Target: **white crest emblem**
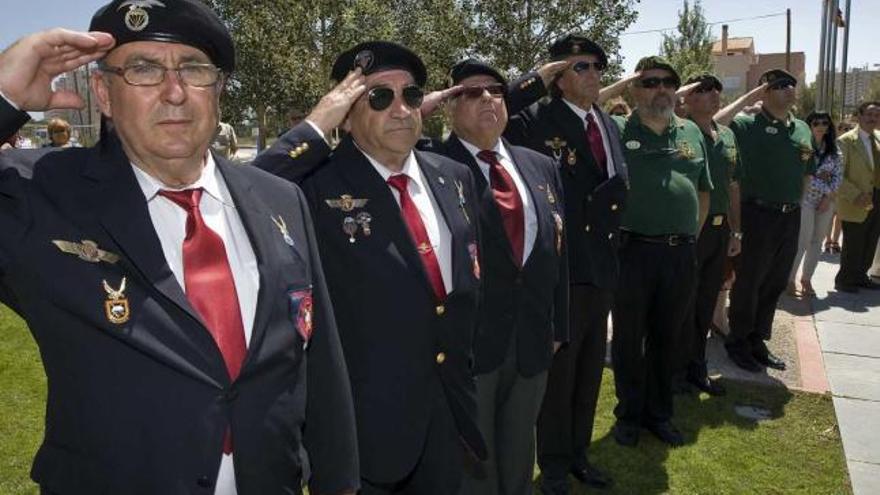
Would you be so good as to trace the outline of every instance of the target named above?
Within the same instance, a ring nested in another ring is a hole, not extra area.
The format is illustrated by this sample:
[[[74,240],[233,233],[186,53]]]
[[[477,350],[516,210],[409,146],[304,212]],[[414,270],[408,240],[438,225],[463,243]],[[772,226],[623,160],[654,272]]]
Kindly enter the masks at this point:
[[[149,15],[146,9],[154,7],[165,7],[165,4],[158,0],[127,0],[119,5],[118,11],[128,6],[129,10],[126,13],[124,19],[126,27],[133,31],[141,31],[149,24]]]
[[[641,143],[635,140],[631,140],[627,142],[626,141],[625,145],[627,149],[632,150],[637,150],[641,148]]]

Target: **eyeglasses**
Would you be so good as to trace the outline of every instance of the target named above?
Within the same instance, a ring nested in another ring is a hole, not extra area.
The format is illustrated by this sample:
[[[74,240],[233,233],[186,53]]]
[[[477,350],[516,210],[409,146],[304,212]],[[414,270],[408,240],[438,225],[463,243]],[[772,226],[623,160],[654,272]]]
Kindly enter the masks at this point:
[[[382,111],[388,108],[392,103],[395,97],[394,89],[383,86],[372,88],[367,94],[369,106],[375,111]],[[424,97],[424,93],[422,89],[415,85],[411,85],[403,88],[401,92],[404,103],[411,109],[416,109],[420,108]]]
[[[811,123],[812,128],[813,127],[820,127],[818,126],[826,127],[830,126],[830,122],[823,120],[816,120]]]
[[[155,86],[161,84],[165,79],[165,74],[169,71],[176,72],[179,79],[188,86],[199,87],[211,86],[217,83],[220,78],[222,71],[212,64],[198,63],[187,63],[174,68],[169,68],[162,65],[150,63],[137,63],[137,64],[120,67],[100,64],[99,69],[122,77],[131,86]]]
[[[575,72],[579,74],[592,68],[594,70],[598,72],[602,72],[606,68],[606,64],[601,62],[597,62],[579,61],[572,65],[571,69]]]
[[[678,89],[679,84],[676,78],[672,77],[658,78],[660,77],[652,77],[638,80],[638,86],[648,89],[653,89],[658,87],[662,84],[664,88],[671,89]]]
[[[500,84],[492,84],[484,86],[465,86],[461,92],[460,95],[470,99],[476,99],[481,97],[486,92],[493,97],[497,97],[505,95],[506,89],[504,85]]]
[[[713,81],[704,82],[694,90],[694,93],[706,93],[715,90],[721,93],[722,89],[721,85]]]
[[[767,89],[774,90],[782,90],[796,87],[796,83],[789,80],[783,80],[776,83],[771,84]]]

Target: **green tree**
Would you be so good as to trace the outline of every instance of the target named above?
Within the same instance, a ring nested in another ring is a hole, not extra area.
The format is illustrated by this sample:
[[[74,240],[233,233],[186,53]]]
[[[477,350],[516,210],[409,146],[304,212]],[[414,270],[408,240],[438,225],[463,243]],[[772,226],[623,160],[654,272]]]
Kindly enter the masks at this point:
[[[711,59],[711,47],[712,43],[711,30],[706,20],[700,0],[695,0],[692,7],[688,0],[683,0],[683,9],[678,12],[679,18],[677,29],[677,34],[664,34],[661,46],[661,54],[666,57],[684,80],[694,75],[706,72],[713,72],[713,65]]]
[[[620,40],[619,35],[636,20],[638,14],[635,9],[638,0],[575,0],[562,2],[533,0],[485,0],[474,3],[473,20],[478,35],[473,51],[484,56],[491,62],[511,76],[517,76],[534,68],[547,59],[547,48],[554,39],[569,32],[579,32],[598,43],[609,55],[609,70],[605,72],[607,78],[612,79],[621,74]]]
[[[815,83],[811,84],[805,84],[799,93],[796,108],[798,117],[803,119],[815,110],[816,104],[816,91],[817,89]]]

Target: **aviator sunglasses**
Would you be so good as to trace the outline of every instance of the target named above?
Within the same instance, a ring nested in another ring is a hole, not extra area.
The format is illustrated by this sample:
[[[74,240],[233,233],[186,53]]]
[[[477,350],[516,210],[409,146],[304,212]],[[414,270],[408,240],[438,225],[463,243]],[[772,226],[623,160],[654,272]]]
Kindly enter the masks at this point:
[[[580,61],[573,64],[571,68],[574,72],[579,74],[592,68],[594,70],[598,72],[602,72],[606,68],[606,64],[600,62],[596,62]]]
[[[706,93],[715,90],[721,93],[722,89],[721,85],[714,81],[710,80],[709,81],[705,81],[693,91],[696,93]]]
[[[673,77],[666,77],[662,78],[656,77],[651,77],[638,80],[638,86],[648,89],[652,89],[662,86],[669,89],[677,89],[679,86],[677,79]]]
[[[460,95],[470,99],[476,99],[482,97],[485,90],[490,96],[497,97],[505,95],[505,86],[501,84],[490,84],[483,86],[464,86],[460,94]]]
[[[392,103],[395,97],[395,93],[393,89],[385,86],[371,88],[367,94],[369,106],[375,111],[382,111],[388,108]],[[422,89],[415,85],[411,85],[403,88],[401,92],[403,101],[409,108],[414,109],[420,108],[424,97],[424,93]]]

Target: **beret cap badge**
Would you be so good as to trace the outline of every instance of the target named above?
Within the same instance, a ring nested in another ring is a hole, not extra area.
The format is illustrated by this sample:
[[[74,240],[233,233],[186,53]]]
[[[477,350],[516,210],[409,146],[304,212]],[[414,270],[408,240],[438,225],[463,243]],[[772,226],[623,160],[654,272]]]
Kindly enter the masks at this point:
[[[125,26],[132,31],[141,31],[146,28],[149,23],[149,15],[146,8],[159,7],[166,7],[160,0],[129,0],[120,4],[118,11],[125,7],[130,7],[124,17]]]
[[[353,70],[359,66],[365,74],[373,65],[374,59],[375,58],[373,52],[370,50],[365,50],[358,52],[354,59],[352,70]]]

